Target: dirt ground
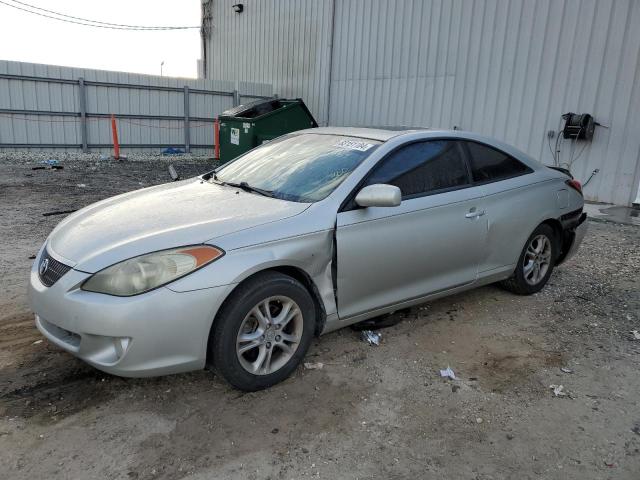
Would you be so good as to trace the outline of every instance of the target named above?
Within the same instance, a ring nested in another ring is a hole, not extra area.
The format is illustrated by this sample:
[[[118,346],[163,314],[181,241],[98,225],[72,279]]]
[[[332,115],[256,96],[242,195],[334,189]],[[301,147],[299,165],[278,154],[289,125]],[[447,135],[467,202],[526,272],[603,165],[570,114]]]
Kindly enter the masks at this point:
[[[0,165],[0,423],[0,479],[298,479],[302,478],[465,479],[640,479],[640,342],[629,332],[640,329],[640,227],[593,221],[580,254],[555,272],[549,285],[539,294],[523,298],[490,286],[413,308],[397,326],[382,330],[381,346],[368,346],[349,328],[315,340],[307,360],[324,363],[322,370],[299,369],[291,379],[267,391],[243,395],[207,371],[150,379],[123,379],[103,374],[48,343],[35,329],[25,294],[31,258],[62,215],[42,216],[47,211],[77,209],[104,197],[168,180],[167,162],[65,162],[63,171],[31,170],[34,165],[17,162]],[[210,163],[186,159],[174,163],[185,176],[207,171]],[[451,366],[458,380],[440,378],[439,369]],[[549,386],[564,385],[565,397],[555,397]]]

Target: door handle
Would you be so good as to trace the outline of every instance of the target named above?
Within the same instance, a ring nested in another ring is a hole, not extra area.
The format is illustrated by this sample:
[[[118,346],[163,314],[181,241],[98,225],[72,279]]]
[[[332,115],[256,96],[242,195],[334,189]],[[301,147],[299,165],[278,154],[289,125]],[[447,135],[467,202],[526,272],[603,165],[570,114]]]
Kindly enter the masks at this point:
[[[467,213],[465,215],[466,218],[476,218],[485,215],[485,211],[484,210],[476,211],[475,207],[474,207]]]

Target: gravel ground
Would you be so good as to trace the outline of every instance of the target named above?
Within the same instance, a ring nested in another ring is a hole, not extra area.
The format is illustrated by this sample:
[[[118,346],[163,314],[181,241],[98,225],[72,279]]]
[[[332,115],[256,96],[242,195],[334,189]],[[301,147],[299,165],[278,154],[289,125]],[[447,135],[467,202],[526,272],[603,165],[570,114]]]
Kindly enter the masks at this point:
[[[90,153],[66,152],[26,151],[15,151],[13,152],[4,150],[0,152],[0,165],[5,165],[22,166],[27,165],[36,166],[47,160],[55,160],[62,165],[73,164],[81,162],[114,163],[110,154],[96,152]],[[126,154],[122,155],[123,159],[138,162],[152,161],[161,163],[172,162],[184,163],[195,162],[201,163],[210,160],[208,156],[200,156],[188,154],[174,155],[164,155],[157,153],[138,153]]]
[[[566,479],[640,479],[640,342],[629,332],[640,329],[640,228],[593,221],[579,255],[555,271],[548,286],[540,294],[519,298],[492,285],[401,312],[403,322],[382,331],[382,344],[370,348],[350,328],[316,339],[306,360],[325,364],[321,370],[300,368],[292,378],[270,390],[245,395],[228,387],[223,381],[207,371],[150,379],[123,379],[100,373],[47,342],[36,330],[24,296],[31,257],[62,216],[41,216],[47,211],[76,209],[107,196],[169,180],[166,168],[170,160],[185,177],[211,169],[210,161],[188,157],[117,162],[80,157],[62,159],[63,170],[31,170],[38,164],[33,157],[0,158],[0,270],[2,274],[0,318],[0,479],[66,478],[71,479],[244,479],[355,478]],[[441,379],[437,370],[451,366],[458,380]],[[556,397],[548,386],[562,384],[567,395]]]

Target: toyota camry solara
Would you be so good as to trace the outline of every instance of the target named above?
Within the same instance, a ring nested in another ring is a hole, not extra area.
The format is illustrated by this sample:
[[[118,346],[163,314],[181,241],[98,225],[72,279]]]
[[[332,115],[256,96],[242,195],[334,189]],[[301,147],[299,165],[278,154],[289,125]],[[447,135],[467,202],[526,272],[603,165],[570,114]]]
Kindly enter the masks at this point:
[[[290,375],[305,355],[313,336],[430,300],[494,282],[517,294],[533,294],[545,286],[553,269],[576,251],[587,229],[580,184],[565,171],[549,168],[510,146],[484,136],[458,131],[398,131],[320,127],[280,137],[201,177],[130,192],[91,205],[64,219],[52,232],[38,254],[31,272],[29,294],[38,329],[52,342],[99,369],[121,376],[152,376],[213,367],[234,386],[247,391],[269,387]]]

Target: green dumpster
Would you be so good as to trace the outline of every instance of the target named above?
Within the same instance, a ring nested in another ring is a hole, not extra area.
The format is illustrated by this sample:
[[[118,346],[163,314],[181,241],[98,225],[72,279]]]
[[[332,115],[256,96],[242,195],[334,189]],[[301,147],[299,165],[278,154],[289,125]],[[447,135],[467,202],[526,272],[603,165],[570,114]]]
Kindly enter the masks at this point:
[[[260,100],[235,107],[222,113],[219,117],[219,125],[220,159],[223,163],[233,159],[253,148],[282,135],[290,132],[319,126],[304,103],[301,99],[269,99],[267,100]]]

